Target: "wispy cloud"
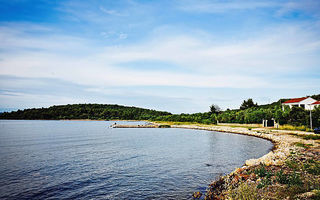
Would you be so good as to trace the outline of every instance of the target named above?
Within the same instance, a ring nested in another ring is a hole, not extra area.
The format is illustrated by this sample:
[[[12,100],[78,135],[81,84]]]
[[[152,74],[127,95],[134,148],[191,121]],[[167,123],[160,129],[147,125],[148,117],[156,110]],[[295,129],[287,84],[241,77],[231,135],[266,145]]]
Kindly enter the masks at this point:
[[[199,12],[214,13],[221,13],[233,11],[246,10],[250,10],[264,8],[272,8],[277,7],[281,5],[275,1],[243,1],[239,0],[227,1],[212,1],[202,0],[198,1],[190,0],[189,1],[185,1],[178,7],[181,9],[185,11]]]
[[[318,68],[319,62],[315,59],[320,48],[320,39],[316,33],[304,30],[303,27],[289,26],[266,31],[258,37],[234,43],[220,43],[216,41],[208,42],[192,36],[185,35],[158,37],[137,45],[115,46],[90,46],[90,41],[62,36],[55,36],[55,41],[51,42],[52,35],[47,38],[25,37],[23,31],[1,39],[6,48],[14,48],[20,52],[4,52],[1,57],[1,74],[32,77],[39,77],[56,78],[80,84],[95,85],[141,85],[176,86],[250,88],[255,87],[280,87],[290,87],[295,81],[284,83],[265,74],[269,72],[277,72],[277,74],[299,73],[307,69],[312,70]],[[160,61],[167,63],[172,63],[187,69],[192,69],[194,73],[163,71],[141,71],[137,69],[122,68],[123,63],[129,63],[143,60]],[[31,47],[41,49],[42,52],[30,50]],[[86,49],[96,49],[93,51],[86,51]],[[4,36],[10,35],[3,31]],[[15,31],[9,30],[10,34]],[[82,51],[87,52],[85,56]]]
[[[105,8],[102,6],[100,6],[99,9],[104,13],[108,14],[109,15],[122,16],[126,16],[126,15],[115,10],[109,10]]]

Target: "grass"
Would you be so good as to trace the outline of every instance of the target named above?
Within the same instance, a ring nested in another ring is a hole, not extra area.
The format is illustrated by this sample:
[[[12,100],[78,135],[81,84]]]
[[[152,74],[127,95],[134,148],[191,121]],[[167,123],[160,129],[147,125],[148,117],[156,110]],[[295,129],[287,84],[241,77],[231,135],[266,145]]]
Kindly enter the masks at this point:
[[[163,124],[159,125],[159,128],[171,128],[171,126],[166,124]]]
[[[280,171],[276,173],[276,181],[280,183],[281,184],[288,184],[288,179],[286,174],[284,174],[282,168]]]
[[[260,177],[265,177],[267,175],[267,171],[265,167],[265,165],[261,164],[260,164],[259,168],[255,169],[254,173]]]
[[[295,135],[293,136],[299,137],[306,140],[320,140],[320,135],[311,134],[305,135],[298,134],[292,133],[289,134],[291,135]]]
[[[320,139],[320,135],[306,135],[302,137],[304,138],[302,139],[311,140],[309,139],[314,140],[319,140]]]
[[[298,185],[302,185],[303,183],[301,179],[301,178],[300,174],[294,171],[294,172],[288,175],[288,184],[289,186]]]
[[[314,200],[320,200],[320,190],[316,190],[315,192],[314,190],[315,194],[312,198]]]
[[[302,131],[313,132],[313,130],[309,128],[308,127],[303,125],[304,126],[295,126],[286,124],[284,125],[280,125],[278,129],[283,130],[287,130]]]
[[[305,164],[304,162],[303,168],[309,173],[315,175],[320,175],[320,162],[318,161],[312,160],[314,159],[309,159]]]
[[[199,123],[193,122],[179,122],[163,121],[152,121],[152,122],[165,125],[200,125],[205,126],[203,125],[207,126],[211,126],[211,125]],[[214,125],[213,123],[212,125]]]
[[[261,199],[260,195],[259,195],[257,187],[255,184],[251,184],[244,182],[245,183],[241,183],[238,188],[235,189],[230,191],[231,195],[231,199],[234,200],[257,200]]]
[[[220,123],[217,125],[222,126],[236,127],[251,128],[261,128],[263,127],[262,124],[248,124],[232,123]]]
[[[245,125],[238,124],[234,125],[230,124],[226,125],[222,124],[218,124],[217,126],[225,126],[233,128],[248,128],[246,129],[251,130],[255,128],[259,128],[257,127],[248,125],[244,124]]]
[[[312,144],[306,144],[298,142],[294,144],[296,145],[296,146],[305,148],[306,149],[310,148],[310,147],[314,145]]]

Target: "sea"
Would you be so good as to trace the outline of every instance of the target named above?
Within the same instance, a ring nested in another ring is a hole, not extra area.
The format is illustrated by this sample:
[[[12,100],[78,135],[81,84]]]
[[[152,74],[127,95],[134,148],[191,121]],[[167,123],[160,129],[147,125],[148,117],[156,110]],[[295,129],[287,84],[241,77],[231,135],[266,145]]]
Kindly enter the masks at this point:
[[[38,120],[0,120],[0,199],[123,199],[192,199],[193,192],[200,191],[204,194],[209,184],[220,176],[232,172],[235,168],[243,166],[247,159],[260,157],[272,150],[273,144],[269,141],[255,137],[221,132],[173,128],[109,128],[113,124],[143,124],[147,122],[113,121],[70,121]]]

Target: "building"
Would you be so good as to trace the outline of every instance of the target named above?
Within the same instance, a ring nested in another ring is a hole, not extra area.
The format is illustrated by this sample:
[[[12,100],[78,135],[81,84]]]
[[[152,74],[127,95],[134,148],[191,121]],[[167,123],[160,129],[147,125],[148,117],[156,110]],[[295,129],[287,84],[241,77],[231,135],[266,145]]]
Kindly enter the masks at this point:
[[[315,108],[314,107],[319,105],[320,103],[318,104],[313,104],[319,102],[314,99],[310,97],[303,97],[301,98],[297,98],[291,99],[282,103],[283,107],[286,105],[290,107],[291,108],[295,106],[300,107],[301,107],[307,110],[311,110]]]
[[[320,107],[320,101],[317,101],[311,104],[311,109],[314,109],[316,107]]]

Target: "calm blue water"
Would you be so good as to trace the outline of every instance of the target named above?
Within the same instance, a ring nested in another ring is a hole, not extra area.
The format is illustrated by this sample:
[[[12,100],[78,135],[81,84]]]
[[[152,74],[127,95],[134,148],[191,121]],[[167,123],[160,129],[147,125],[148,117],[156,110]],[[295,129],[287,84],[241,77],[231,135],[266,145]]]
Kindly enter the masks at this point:
[[[267,153],[272,147],[271,142],[257,138],[240,135],[196,130],[178,129],[112,129],[107,127],[114,122],[94,121],[14,121],[0,120],[0,199],[189,199],[194,191],[204,191],[210,182],[221,174],[229,173],[237,167],[242,166],[246,159],[259,157]]]

